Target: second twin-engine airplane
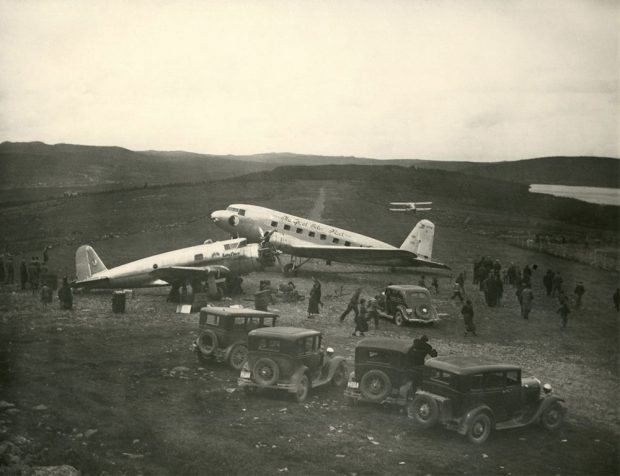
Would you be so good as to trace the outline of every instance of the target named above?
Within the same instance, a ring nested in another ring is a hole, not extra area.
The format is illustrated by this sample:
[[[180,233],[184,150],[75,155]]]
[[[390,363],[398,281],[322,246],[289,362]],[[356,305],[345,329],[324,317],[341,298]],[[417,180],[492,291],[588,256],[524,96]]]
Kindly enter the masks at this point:
[[[212,242],[208,240],[203,244],[151,256],[109,269],[103,263],[93,248],[88,245],[80,246],[76,252],[76,270],[77,280],[71,285],[88,289],[103,289],[136,288],[173,285],[177,287],[186,283],[199,283],[206,282],[209,293],[213,295],[218,293],[215,279],[228,274],[244,274],[257,270],[261,270],[266,266],[272,266],[275,262],[272,250],[263,248],[258,244],[248,244],[246,239],[239,238],[222,241]]]
[[[259,206],[243,204],[232,204],[225,210],[219,210],[212,213],[211,218],[217,226],[234,236],[244,236],[251,242],[261,242],[291,256],[291,262],[284,266],[284,273],[292,273],[310,259],[319,259],[347,263],[396,267],[422,267],[450,269],[447,265],[431,261],[434,233],[434,224],[428,220],[420,220],[399,248],[378,240],[363,235]],[[307,258],[302,263],[301,258]]]

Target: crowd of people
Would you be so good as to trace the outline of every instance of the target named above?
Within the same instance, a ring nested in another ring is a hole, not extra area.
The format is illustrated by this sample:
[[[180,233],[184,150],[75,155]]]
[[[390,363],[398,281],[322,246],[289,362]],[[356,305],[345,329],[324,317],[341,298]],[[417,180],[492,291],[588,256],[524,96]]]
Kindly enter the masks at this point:
[[[45,309],[49,304],[53,302],[53,293],[57,286],[57,278],[55,274],[50,274],[48,266],[50,245],[43,249],[41,256],[36,255],[32,255],[29,261],[24,258],[20,260],[19,267],[19,285],[21,291],[29,291],[34,295],[38,295]],[[16,269],[14,257],[9,253],[2,253],[0,256],[0,284],[15,285],[15,273]],[[73,308],[73,293],[67,278],[64,278],[61,286],[58,290],[57,295],[61,309],[70,310]]]

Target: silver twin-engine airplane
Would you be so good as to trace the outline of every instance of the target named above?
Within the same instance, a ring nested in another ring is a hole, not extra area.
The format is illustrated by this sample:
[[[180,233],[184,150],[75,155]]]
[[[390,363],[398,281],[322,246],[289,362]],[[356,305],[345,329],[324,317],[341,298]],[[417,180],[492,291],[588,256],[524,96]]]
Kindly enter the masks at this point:
[[[291,256],[291,262],[284,266],[285,273],[293,272],[310,259],[319,259],[347,263],[396,267],[422,267],[450,269],[447,265],[431,261],[434,233],[434,224],[428,220],[420,220],[399,248],[378,240],[356,233],[259,206],[243,204],[232,204],[225,210],[219,210],[212,213],[211,218],[217,226],[234,236],[244,236],[251,242],[262,242],[270,245],[280,251]],[[295,258],[306,258],[304,262],[295,261]]]
[[[206,282],[211,293],[216,291],[215,278],[229,274],[245,274],[275,264],[272,250],[261,248],[259,244],[248,244],[246,239],[239,238],[214,242],[207,240],[204,244],[158,254],[109,269],[105,266],[93,248],[88,245],[80,246],[76,252],[76,271],[77,279],[72,286],[93,289],[102,289],[135,288],[174,285],[181,285],[188,282]]]

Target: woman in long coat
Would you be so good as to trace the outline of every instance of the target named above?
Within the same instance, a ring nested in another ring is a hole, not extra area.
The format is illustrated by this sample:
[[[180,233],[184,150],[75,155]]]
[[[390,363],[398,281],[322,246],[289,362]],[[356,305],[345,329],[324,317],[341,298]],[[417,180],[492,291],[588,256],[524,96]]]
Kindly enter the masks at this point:
[[[311,318],[320,313],[319,308],[319,304],[323,304],[321,301],[321,285],[319,281],[313,277],[314,284],[310,292],[309,298],[308,311],[308,318]]]

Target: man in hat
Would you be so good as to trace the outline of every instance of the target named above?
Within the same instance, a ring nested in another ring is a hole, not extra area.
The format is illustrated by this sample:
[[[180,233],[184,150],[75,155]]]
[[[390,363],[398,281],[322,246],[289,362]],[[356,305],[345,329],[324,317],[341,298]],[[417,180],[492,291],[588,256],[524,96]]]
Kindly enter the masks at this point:
[[[409,350],[409,354],[412,358],[413,364],[415,366],[419,366],[424,365],[424,362],[427,355],[429,355],[432,357],[437,357],[437,352],[428,342],[429,338],[425,335],[423,335],[419,338],[413,340],[413,344]]]
[[[66,310],[72,310],[73,296],[71,288],[68,282],[67,276],[63,278],[62,286],[58,292],[58,298],[60,302],[61,309]]]

